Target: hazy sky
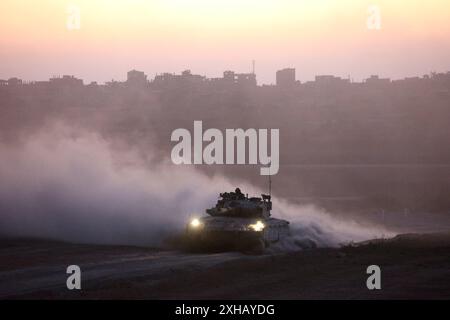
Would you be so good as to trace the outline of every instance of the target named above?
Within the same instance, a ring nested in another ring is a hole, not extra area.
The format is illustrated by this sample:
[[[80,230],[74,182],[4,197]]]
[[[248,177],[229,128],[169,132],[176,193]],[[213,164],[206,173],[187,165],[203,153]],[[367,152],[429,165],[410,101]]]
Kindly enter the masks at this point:
[[[374,74],[396,78],[450,70],[450,1],[444,0],[201,0],[0,0],[0,79],[15,76],[28,80],[42,80],[54,75],[73,74],[88,81],[124,80],[128,70],[134,68],[144,71],[151,77],[165,71],[178,73],[189,68],[194,73],[214,77],[220,76],[227,69],[243,72],[251,72],[251,61],[255,59],[258,83],[274,83],[276,70],[285,67],[296,67],[298,80],[311,80],[317,74],[333,74],[360,80]],[[367,22],[374,13],[368,9],[373,4],[380,9],[381,29],[369,29]],[[76,26],[72,8],[80,8],[80,28],[71,30],[68,26]]]

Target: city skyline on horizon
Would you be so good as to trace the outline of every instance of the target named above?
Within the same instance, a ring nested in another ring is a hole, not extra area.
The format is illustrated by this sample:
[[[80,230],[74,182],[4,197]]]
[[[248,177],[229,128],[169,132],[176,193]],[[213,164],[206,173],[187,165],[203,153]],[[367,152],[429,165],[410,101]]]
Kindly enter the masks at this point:
[[[0,48],[0,78],[14,75],[25,80],[43,80],[54,74],[72,74],[89,81],[107,82],[113,79],[122,80],[126,72],[133,68],[144,70],[151,76],[164,72],[177,73],[189,66],[195,73],[211,77],[221,76],[223,69],[246,73],[252,70],[252,60],[256,60],[256,71],[259,85],[275,83],[275,71],[287,66],[297,68],[297,79],[303,82],[314,79],[314,75],[331,74],[360,81],[374,74],[395,79],[427,74],[433,71],[450,70],[450,3],[444,0],[430,0],[425,3],[419,0],[376,0],[319,0],[315,1],[237,0],[124,0],[106,1],[102,0],[40,1],[39,11],[31,0],[2,0],[0,4]]]
[[[0,80],[6,81],[9,79],[17,79],[21,80],[25,83],[31,83],[44,81],[48,81],[51,79],[56,79],[68,76],[82,80],[85,85],[90,83],[105,84],[112,82],[127,82],[127,72],[134,71],[143,72],[147,77],[148,82],[152,82],[156,77],[167,74],[174,75],[181,75],[183,72],[188,71],[192,72],[192,75],[201,76],[209,80],[222,78],[225,72],[231,71],[237,74],[250,74],[253,72],[239,72],[228,69],[222,71],[219,76],[210,76],[193,72],[192,69],[187,68],[183,69],[178,72],[169,72],[165,71],[156,73],[148,73],[144,70],[141,70],[137,68],[132,68],[126,71],[120,78],[114,78],[109,80],[103,81],[92,79],[86,79],[75,74],[71,74],[61,73],[49,75],[47,78],[41,79],[24,79],[17,75],[12,75],[4,77],[0,76]],[[296,75],[295,80],[303,84],[316,81],[318,77],[329,76],[336,77],[343,80],[348,80],[352,83],[363,83],[373,77],[377,77],[380,79],[387,79],[391,81],[399,81],[414,78],[421,78],[435,74],[450,74],[450,67],[449,70],[434,70],[426,73],[406,76],[397,78],[393,78],[388,76],[384,76],[374,73],[360,79],[354,79],[351,75],[343,76],[330,73],[318,74],[314,75],[314,77],[305,81],[301,80]],[[259,86],[266,85],[276,85],[276,80],[270,83],[262,83],[258,81],[258,73],[255,72],[256,81]],[[297,72],[296,67],[286,67],[274,71],[273,76],[276,79],[276,72],[292,68]]]

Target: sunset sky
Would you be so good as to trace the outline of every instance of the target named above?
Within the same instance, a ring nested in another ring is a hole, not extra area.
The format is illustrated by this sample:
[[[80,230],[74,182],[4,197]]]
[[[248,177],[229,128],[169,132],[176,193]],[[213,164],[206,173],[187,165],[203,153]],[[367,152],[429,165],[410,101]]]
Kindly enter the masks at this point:
[[[71,74],[89,81],[125,80],[127,70],[135,68],[146,72],[150,78],[161,72],[180,72],[185,69],[210,77],[219,77],[225,69],[240,72],[251,72],[251,60],[255,59],[258,83],[274,83],[276,70],[286,67],[296,67],[298,80],[304,81],[311,80],[316,74],[331,74],[361,80],[373,74],[394,78],[421,75],[434,71],[450,71],[450,2],[445,0],[271,0],[52,0],[0,0],[0,79],[17,76],[25,80],[44,80],[54,75]],[[377,5],[381,14],[381,30],[369,29],[367,23],[370,5]],[[80,28],[72,30],[67,26],[71,7],[80,8]]]

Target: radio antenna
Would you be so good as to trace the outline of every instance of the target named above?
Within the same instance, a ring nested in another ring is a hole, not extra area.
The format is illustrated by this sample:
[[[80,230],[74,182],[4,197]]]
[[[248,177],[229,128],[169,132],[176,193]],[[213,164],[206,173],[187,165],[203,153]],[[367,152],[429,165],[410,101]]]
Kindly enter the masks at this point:
[[[271,198],[271,181],[270,168],[269,171],[269,195]]]

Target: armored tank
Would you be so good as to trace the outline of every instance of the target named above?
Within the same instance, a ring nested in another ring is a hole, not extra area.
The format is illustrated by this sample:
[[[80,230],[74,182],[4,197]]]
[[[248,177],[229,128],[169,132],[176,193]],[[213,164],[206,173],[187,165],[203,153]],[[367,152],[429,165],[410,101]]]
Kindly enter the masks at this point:
[[[211,249],[249,251],[262,251],[271,244],[276,242],[289,235],[289,222],[285,220],[273,218],[271,216],[272,204],[270,195],[261,194],[261,197],[249,197],[243,194],[238,187],[234,192],[229,192],[221,193],[216,205],[212,208],[205,210],[209,216],[191,218],[186,228],[186,232],[189,248],[193,250]]]

